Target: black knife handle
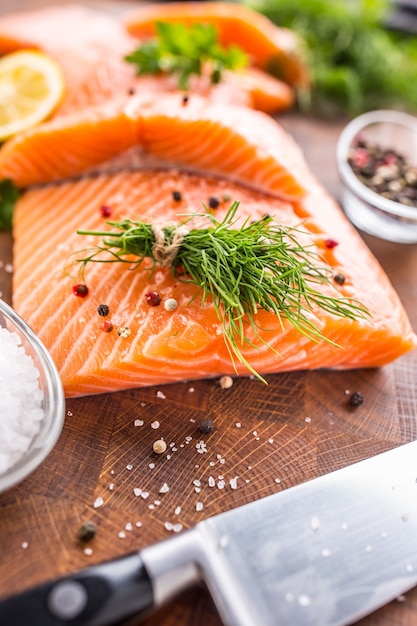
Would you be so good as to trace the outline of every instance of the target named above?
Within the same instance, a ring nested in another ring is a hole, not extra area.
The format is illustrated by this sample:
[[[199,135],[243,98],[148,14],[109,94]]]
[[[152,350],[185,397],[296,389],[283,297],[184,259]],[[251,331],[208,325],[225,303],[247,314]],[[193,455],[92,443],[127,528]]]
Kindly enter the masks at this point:
[[[106,626],[111,625],[136,614],[147,613],[153,606],[153,597],[152,584],[138,552],[117,560],[88,568],[71,575],[44,584],[4,600],[0,602],[0,626]]]

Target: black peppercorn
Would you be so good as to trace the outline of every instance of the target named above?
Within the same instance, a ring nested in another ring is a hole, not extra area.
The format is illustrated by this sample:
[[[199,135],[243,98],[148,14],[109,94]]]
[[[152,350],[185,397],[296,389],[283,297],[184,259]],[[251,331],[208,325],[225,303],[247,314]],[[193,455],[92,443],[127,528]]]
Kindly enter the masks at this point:
[[[363,395],[359,392],[353,392],[350,396],[348,401],[349,405],[353,407],[357,407],[361,405],[364,401],[364,399]]]
[[[199,431],[204,434],[208,434],[214,431],[214,424],[212,420],[210,419],[205,419],[200,423],[199,427]]]
[[[336,283],[340,285],[343,285],[345,282],[345,276],[342,274],[335,274],[333,278]]]
[[[182,199],[182,195],[180,191],[174,190],[172,193],[173,200],[177,202],[180,202]]]
[[[100,304],[97,309],[97,311],[99,315],[104,317],[108,315],[110,310],[108,305],[104,304]]]
[[[82,524],[78,531],[77,536],[80,541],[87,542],[93,539],[96,534],[97,530],[96,526],[92,521],[87,521]]]
[[[214,196],[211,196],[209,199],[209,206],[211,209],[215,209],[219,207],[220,202],[218,198]]]
[[[184,94],[182,98],[182,105],[185,106],[188,104],[189,100],[189,96],[186,94]]]

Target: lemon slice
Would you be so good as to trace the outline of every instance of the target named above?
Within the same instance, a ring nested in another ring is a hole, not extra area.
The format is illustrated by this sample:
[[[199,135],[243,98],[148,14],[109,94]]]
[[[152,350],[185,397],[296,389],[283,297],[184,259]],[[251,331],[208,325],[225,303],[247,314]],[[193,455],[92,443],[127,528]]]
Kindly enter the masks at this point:
[[[0,141],[4,140],[39,123],[50,115],[61,101],[65,88],[63,75],[61,69],[57,63],[47,55],[41,52],[32,50],[23,50],[0,57]]]

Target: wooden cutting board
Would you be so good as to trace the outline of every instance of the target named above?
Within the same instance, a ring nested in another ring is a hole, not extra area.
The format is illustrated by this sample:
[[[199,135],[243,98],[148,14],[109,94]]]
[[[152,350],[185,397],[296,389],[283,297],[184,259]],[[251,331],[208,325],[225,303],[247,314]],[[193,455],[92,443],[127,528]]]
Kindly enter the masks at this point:
[[[18,486],[0,495],[0,596],[4,596],[56,576],[130,552],[172,535],[166,524],[181,524],[184,529],[207,517],[282,490],[417,438],[417,352],[412,353],[379,370],[339,372],[303,372],[268,376],[268,385],[244,378],[236,379],[231,389],[221,389],[216,380],[200,381],[68,400],[65,428],[55,449],[39,469]],[[311,168],[335,197],[340,188],[335,165],[335,146],[342,124],[318,122],[292,114],[279,119],[303,147]],[[397,288],[415,329],[417,326],[417,247],[396,245],[363,236]],[[145,622],[146,626],[221,626],[207,591],[195,588]],[[363,626],[415,626],[417,618],[417,588],[359,623]],[[12,237],[0,232],[0,293],[11,303]],[[87,545],[76,540],[79,526],[88,519],[96,522],[97,536]],[[362,406],[351,410],[346,401],[352,391],[360,391],[366,398]],[[152,443],[161,437],[168,443],[168,452],[159,456],[153,452]],[[216,429],[209,435],[200,434],[199,425],[206,418],[212,419]],[[23,3],[21,8],[44,4],[39,1]]]

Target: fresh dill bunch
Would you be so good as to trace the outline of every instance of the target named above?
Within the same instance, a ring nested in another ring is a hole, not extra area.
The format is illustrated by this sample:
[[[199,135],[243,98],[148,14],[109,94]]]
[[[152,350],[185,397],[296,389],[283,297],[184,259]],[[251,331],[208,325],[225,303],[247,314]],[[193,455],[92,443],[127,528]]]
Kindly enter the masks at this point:
[[[244,0],[247,5],[264,14],[277,24],[294,30],[304,42],[312,80],[309,92],[299,92],[299,107],[323,117],[343,114],[353,116],[368,110],[393,107],[417,111],[417,37],[391,31],[385,27],[394,5],[390,0],[355,0],[332,2],[322,0]]]
[[[178,76],[178,84],[180,89],[187,90],[190,77],[194,75],[201,76],[208,66],[210,70],[210,80],[212,84],[218,84],[222,79],[222,74],[225,69],[234,70],[245,67],[248,63],[248,58],[244,51],[235,45],[225,48],[220,45],[218,41],[217,31],[214,25],[197,23],[188,28],[185,24],[159,21],[156,24],[157,37],[142,44],[137,50],[126,56],[125,60],[135,65],[138,74],[151,74],[164,73]]]
[[[332,273],[329,267],[320,263],[320,257],[315,251],[300,244],[297,239],[298,229],[280,225],[267,215],[256,221],[246,220],[239,228],[235,228],[239,202],[234,202],[221,222],[210,212],[192,214],[179,224],[171,224],[155,229],[155,225],[128,219],[118,222],[108,222],[114,231],[91,231],[79,230],[77,234],[103,237],[103,243],[75,262],[81,263],[83,274],[89,262],[126,262],[132,268],[139,268],[146,258],[152,261],[148,271],[153,272],[158,264],[168,266],[176,280],[197,286],[193,301],[200,296],[202,307],[206,301],[211,300],[223,328],[223,336],[233,362],[236,357],[254,375],[263,380],[241,353],[245,345],[254,346],[245,333],[249,325],[257,338],[268,345],[260,336],[256,315],[260,309],[275,314],[283,325],[285,319],[301,333],[316,341],[328,340],[312,322],[308,313],[316,307],[333,315],[355,319],[368,317],[368,311],[357,300],[325,294],[317,289],[318,284],[330,283]],[[210,221],[209,227],[188,229],[187,223],[198,218]]]

